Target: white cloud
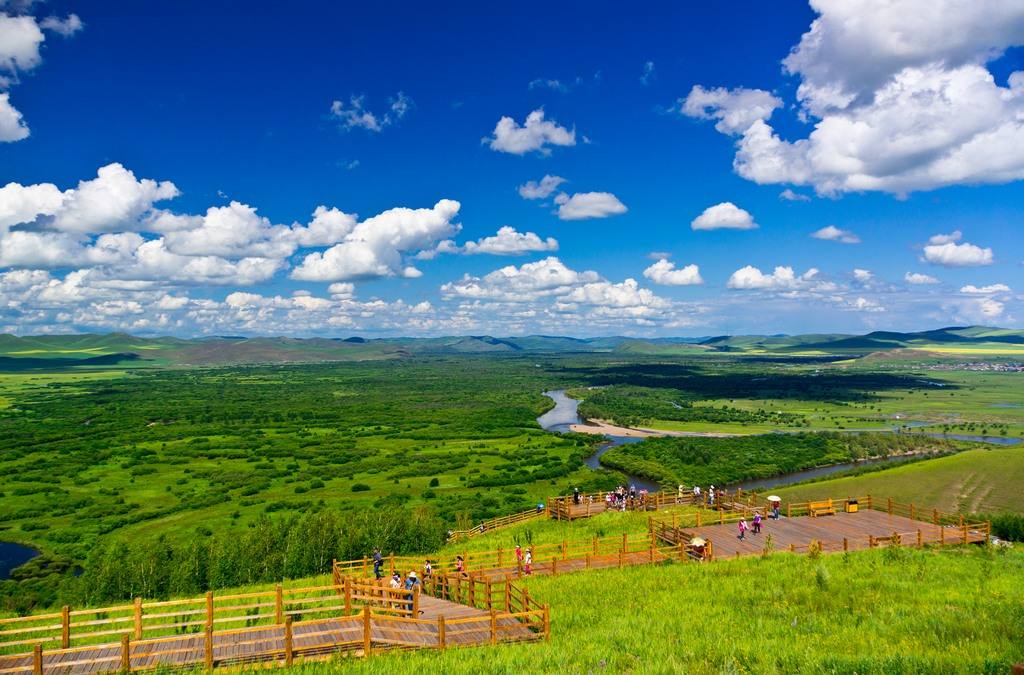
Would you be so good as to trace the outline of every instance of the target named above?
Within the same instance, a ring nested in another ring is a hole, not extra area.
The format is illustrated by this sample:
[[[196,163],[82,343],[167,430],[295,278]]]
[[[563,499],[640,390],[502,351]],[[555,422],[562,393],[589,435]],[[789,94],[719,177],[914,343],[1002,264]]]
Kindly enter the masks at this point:
[[[1004,308],[1004,304],[990,298],[986,298],[978,301],[978,308],[982,316],[989,318],[994,318],[1002,315]]]
[[[579,284],[600,281],[596,271],[577,272],[567,267],[556,257],[549,257],[536,262],[526,263],[519,267],[511,265],[496,270],[481,278],[467,275],[458,281],[444,284],[441,288],[443,295],[467,298],[485,298],[516,302],[531,300],[539,296],[563,295]]]
[[[786,201],[803,202],[812,201],[810,196],[796,192],[789,188],[785,188],[779,195],[779,199]]]
[[[1024,178],[1024,71],[1010,74],[1007,86],[999,86],[985,65],[1009,46],[1024,44],[1024,6],[1014,2],[970,3],[953,0],[867,0],[863,3],[817,0],[811,3],[820,15],[784,63],[789,72],[802,78],[797,94],[803,115],[812,118],[815,127],[805,139],[782,140],[767,122],[772,110],[738,103],[750,90],[694,90],[711,101],[705,109],[694,103],[695,115],[717,118],[720,132],[740,136],[734,167],[740,175],[755,182],[809,185],[822,195],[864,190],[899,193],[965,184],[1002,183]]]
[[[316,208],[313,215],[313,219],[306,228],[292,228],[298,245],[303,247],[328,246],[343,240],[355,227],[357,219],[354,214],[345,213],[336,208],[331,208],[321,205]]]
[[[521,127],[512,117],[503,116],[496,125],[492,136],[484,139],[492,150],[520,155],[535,151],[545,154],[550,154],[550,146],[572,146],[576,144],[575,131],[560,126],[554,121],[545,119],[544,109],[537,109],[530,113]]]
[[[64,37],[68,37],[80,31],[85,26],[77,15],[72,13],[64,19],[54,16],[50,16],[43,19],[39,24],[41,28],[55,32]]]
[[[82,233],[95,233],[121,229],[137,229],[141,228],[140,219],[152,210],[154,202],[170,199],[179,195],[178,189],[172,182],[147,179],[138,180],[132,172],[117,162],[99,168],[96,178],[79,182],[78,187],[65,192],[60,208],[53,214],[52,228],[67,232]]]
[[[960,230],[956,230],[948,234],[937,234],[929,238],[928,243],[934,245],[941,245],[953,242],[959,242],[962,238],[962,233]]]
[[[811,237],[818,239],[830,241],[834,241],[846,244],[856,244],[860,243],[859,237],[851,231],[843,230],[832,225],[828,225],[812,233]]]
[[[855,280],[861,283],[865,283],[871,281],[874,275],[871,271],[864,269],[858,268],[853,269],[853,275]]]
[[[904,280],[908,283],[916,285],[932,285],[941,283],[940,281],[934,277],[926,274],[907,271],[904,276]]]
[[[676,269],[675,264],[664,258],[659,260],[644,270],[643,275],[655,283],[663,285],[681,286],[686,285],[698,285],[703,283],[698,264],[692,264]]]
[[[620,283],[613,283],[605,281],[598,281],[586,283],[573,289],[563,297],[563,301],[573,303],[610,308],[650,308],[659,309],[668,307],[670,303],[666,300],[657,296],[648,289],[641,288],[634,279],[629,278]]]
[[[30,131],[28,127],[25,123],[22,115],[10,102],[8,92],[0,93],[0,142],[14,142],[25,139],[30,135]]]
[[[296,247],[291,230],[283,226],[273,226],[268,219],[258,215],[253,207],[232,200],[229,205],[221,207],[209,207],[199,226],[193,229],[167,233],[164,238],[168,250],[174,253],[193,256],[210,255],[225,257],[247,257],[284,258],[292,254]]]
[[[736,229],[745,230],[754,229],[758,227],[750,213],[730,202],[722,202],[704,210],[702,214],[691,222],[691,229],[696,230]]]
[[[369,131],[380,132],[386,127],[394,124],[405,116],[413,106],[413,101],[400,90],[389,102],[387,110],[382,113],[375,113],[365,108],[365,95],[351,95],[348,103],[338,100],[334,100],[331,105],[331,116],[337,120],[343,129],[347,131],[356,128],[361,128]]]
[[[850,304],[850,308],[856,311],[869,312],[884,312],[885,308],[881,306],[876,302],[867,298],[862,297],[858,297]]]
[[[416,277],[420,274],[418,269],[404,264],[404,257],[433,247],[440,241],[457,233],[461,227],[451,221],[458,213],[460,205],[457,201],[442,199],[431,209],[394,208],[359,223],[341,242],[322,252],[310,253],[292,273],[292,278],[313,281],[341,281],[390,276]]]
[[[531,252],[554,251],[558,250],[558,242],[553,238],[542,239],[536,234],[532,232],[520,233],[514,227],[505,226],[500,228],[495,235],[481,239],[475,242],[471,241],[466,243],[463,248],[463,252],[467,254],[520,255]]]
[[[730,90],[720,87],[708,90],[696,84],[685,99],[680,99],[680,111],[685,115],[696,118],[717,120],[715,128],[722,133],[733,134],[742,133],[756,121],[770,118],[774,110],[782,106],[782,101],[767,91],[741,88]]]
[[[973,285],[966,285],[960,288],[960,293],[975,295],[991,295],[999,293],[1007,293],[1011,291],[1010,287],[1004,284],[998,283],[980,287]]]
[[[578,220],[608,217],[625,213],[628,209],[614,194],[607,192],[587,192],[570,195],[562,193],[556,198],[556,202],[559,206],[557,213],[560,220]]]
[[[0,189],[0,229],[5,229],[13,225],[33,222],[39,215],[52,215],[58,210],[63,202],[63,196],[61,192],[55,185],[47,183],[24,186],[20,184],[12,182]]]
[[[521,197],[528,200],[545,199],[556,191],[560,185],[567,181],[560,176],[550,175],[546,175],[539,181],[530,181],[518,187],[518,192]]]
[[[947,241],[943,243],[931,243],[923,248],[923,259],[928,263],[949,267],[983,266],[993,264],[993,252],[991,248],[983,248],[966,242],[957,244],[953,241]]]
[[[33,69],[41,63],[40,46],[45,39],[45,36],[34,18],[30,16],[12,16],[0,11],[0,69],[15,74],[19,71],[28,71]]]
[[[764,274],[759,268],[749,265],[735,271],[730,277],[727,283],[727,288],[741,290],[791,290],[816,286],[818,290],[833,290],[833,285],[829,282],[816,282],[819,272],[816,268],[811,268],[798,277],[791,266],[777,266],[771,274]]]

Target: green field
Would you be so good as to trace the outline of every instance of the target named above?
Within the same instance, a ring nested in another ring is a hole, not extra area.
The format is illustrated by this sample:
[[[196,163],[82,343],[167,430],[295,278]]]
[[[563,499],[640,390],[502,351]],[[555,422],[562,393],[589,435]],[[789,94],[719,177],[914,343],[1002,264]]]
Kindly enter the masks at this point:
[[[671,672],[726,673],[756,672],[773,673],[947,673],[1008,672],[1010,664],[1024,659],[1024,643],[1018,637],[1024,614],[1019,598],[1024,556],[1020,551],[993,553],[976,549],[936,551],[899,550],[896,555],[884,550],[809,559],[784,554],[703,565],[681,564],[602,570],[526,581],[533,599],[551,605],[552,642],[436,652],[426,651],[306,665],[301,672],[408,673],[667,673]]]
[[[952,456],[935,459],[853,477],[841,478],[774,490],[786,500],[801,501],[825,495],[840,497],[873,494],[898,497],[901,502],[911,502],[951,512],[978,513],[1024,513],[1024,447],[971,450]]]

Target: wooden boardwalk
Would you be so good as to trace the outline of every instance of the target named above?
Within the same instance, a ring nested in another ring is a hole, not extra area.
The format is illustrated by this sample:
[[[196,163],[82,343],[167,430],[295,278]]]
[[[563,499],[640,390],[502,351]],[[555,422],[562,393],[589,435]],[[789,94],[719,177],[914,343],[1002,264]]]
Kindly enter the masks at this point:
[[[921,544],[947,544],[976,543],[986,540],[987,534],[984,530],[963,528],[955,525],[939,525],[877,510],[861,510],[856,513],[839,512],[834,515],[813,517],[807,516],[763,520],[761,534],[747,533],[743,541],[738,538],[737,522],[678,528],[686,541],[698,536],[712,542],[714,557],[718,559],[763,553],[769,533],[773,551],[806,552],[812,542],[817,542],[824,551],[858,550],[887,545],[894,533],[899,536],[899,543],[904,546],[917,546]],[[667,543],[679,543],[669,530],[664,536],[658,535]]]
[[[209,664],[216,667],[263,663],[289,664],[296,659],[322,658],[334,654],[366,655],[370,652],[395,648],[412,649],[483,645],[509,641],[544,640],[547,628],[546,610],[531,610],[529,600],[500,613],[420,594],[416,618],[372,613],[367,605],[360,614],[215,632],[208,635],[201,630],[180,635],[41,651],[40,657],[33,653],[0,656],[0,673],[52,673],[67,675],[162,668],[195,668]]]

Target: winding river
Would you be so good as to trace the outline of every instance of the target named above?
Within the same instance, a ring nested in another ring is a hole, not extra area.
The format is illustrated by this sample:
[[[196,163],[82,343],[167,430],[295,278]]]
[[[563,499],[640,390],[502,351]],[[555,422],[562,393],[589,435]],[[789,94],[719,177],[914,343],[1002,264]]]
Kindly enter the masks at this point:
[[[885,457],[870,458],[813,468],[772,477],[751,480],[725,486],[729,490],[739,488],[750,491],[761,491],[825,476],[851,469],[880,464],[896,464],[908,461],[914,457],[897,455]],[[541,427],[549,432],[562,433],[570,431],[572,425],[585,423],[578,414],[579,401],[568,396],[564,389],[541,392],[554,401],[555,407],[536,419]],[[987,436],[964,434],[949,434],[926,432],[913,432],[914,434],[946,439],[988,443],[996,445],[1017,445],[1022,439],[997,436]],[[612,448],[624,444],[640,442],[644,438],[619,436],[605,434],[606,442],[584,461],[588,467],[597,470],[603,468],[600,462],[601,456]],[[650,480],[626,474],[629,481],[639,488],[654,491],[660,490],[662,486]],[[883,432],[897,432],[899,427],[876,429],[870,431]],[[910,421],[902,424],[907,427],[920,426],[927,423]],[[869,430],[847,430],[855,433]]]

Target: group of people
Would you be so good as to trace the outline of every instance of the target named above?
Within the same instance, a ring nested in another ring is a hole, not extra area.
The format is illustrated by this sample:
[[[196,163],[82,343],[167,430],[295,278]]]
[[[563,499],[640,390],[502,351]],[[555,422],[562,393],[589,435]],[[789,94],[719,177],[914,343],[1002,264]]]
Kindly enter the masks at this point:
[[[739,521],[738,526],[739,531],[738,536],[738,540],[744,540],[747,532],[751,530],[751,526],[747,522],[745,517]],[[762,515],[758,512],[756,512],[752,520],[752,534],[760,534],[763,520]]]
[[[642,509],[646,506],[649,492],[645,489],[637,490],[636,486],[631,484],[627,490],[624,486],[620,485],[613,491],[606,493],[605,497],[606,509],[623,511],[637,509]]]

